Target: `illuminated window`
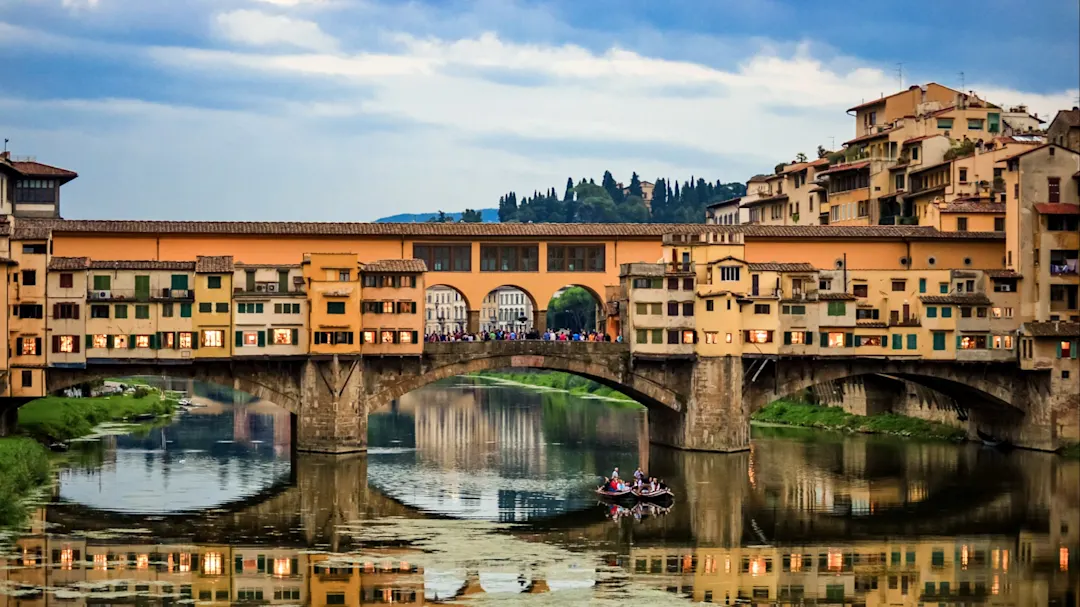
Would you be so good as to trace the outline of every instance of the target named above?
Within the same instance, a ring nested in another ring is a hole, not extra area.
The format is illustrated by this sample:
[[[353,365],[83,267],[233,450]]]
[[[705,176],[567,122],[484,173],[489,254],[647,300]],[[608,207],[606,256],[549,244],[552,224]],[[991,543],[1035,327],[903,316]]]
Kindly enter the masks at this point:
[[[58,343],[59,349],[58,347],[59,352],[66,353],[70,353],[74,352],[75,336],[59,336]]]
[[[148,335],[136,335],[135,338],[135,344],[137,348],[150,348],[150,339]]]
[[[805,333],[801,331],[790,332],[790,343],[797,345],[806,344]]]
[[[789,558],[790,558],[790,562],[789,569],[792,572],[801,572],[803,569],[803,559],[801,554],[791,554]]]
[[[95,570],[107,570],[107,554],[95,554],[93,557],[93,565]]]
[[[167,332],[162,334],[162,339],[161,348],[171,349],[175,347],[175,334],[171,332]]]
[[[136,568],[139,570],[147,570],[149,566],[149,554],[139,554],[136,559]]]
[[[243,346],[258,346],[258,332],[249,331],[243,333]]]
[[[372,344],[376,343],[376,332],[368,330],[363,332],[363,338],[365,344]]]
[[[92,338],[92,348],[98,348],[103,349],[108,347],[108,336],[101,334],[95,334]]]
[[[717,338],[718,334],[715,332],[705,332],[705,344],[714,344],[718,343]]]
[[[292,339],[292,329],[282,329],[273,329],[272,331],[273,345],[294,345]]]
[[[113,337],[113,348],[119,349],[128,348],[128,335],[117,335]]]
[[[384,344],[390,344],[394,343],[394,331],[381,331],[381,342]]]
[[[962,336],[960,342],[960,349],[970,350],[971,349],[985,349],[987,346],[987,337],[984,335],[977,335],[973,336]]]
[[[395,310],[394,302],[390,301],[385,301],[387,302],[382,302],[382,313],[387,314],[393,314]]]
[[[403,344],[407,344],[412,343],[412,333],[408,331],[399,331],[399,343]]]
[[[275,558],[273,565],[273,573],[275,576],[282,577],[288,576],[292,574],[291,567],[291,561],[287,558]]]
[[[695,341],[695,332],[691,330],[687,330],[682,332],[682,344],[693,344]]]
[[[828,334],[828,347],[835,348],[844,347],[845,339],[845,334],[841,332],[832,332]]]
[[[761,330],[748,330],[746,333],[746,341],[749,343],[770,343],[772,339],[771,331]]]
[[[1062,340],[1059,345],[1059,358],[1071,358],[1072,354],[1072,345],[1071,341]],[[25,341],[24,344],[24,353],[26,353],[25,350]]]
[[[1002,308],[998,307],[994,307],[991,309],[992,317],[995,318],[1002,318],[1003,314],[1003,312]]]
[[[1063,572],[1067,572],[1069,567],[1069,549],[1063,546],[1059,548],[1059,569]]]
[[[836,551],[829,551],[827,557],[827,562],[828,570],[834,572],[843,570],[843,553]]]
[[[222,575],[223,571],[223,558],[221,553],[213,552],[209,552],[203,555],[202,564],[202,571],[203,575]]]
[[[25,338],[21,340],[22,342],[21,354],[26,355],[37,355],[37,343],[36,339],[32,338]]]
[[[733,339],[733,337],[732,333],[726,333],[725,338],[725,342],[728,343],[732,343]]]
[[[74,559],[74,553],[72,549],[68,547],[66,547],[61,550],[60,556],[61,568],[67,570],[72,570]]]
[[[181,553],[179,556],[179,564],[178,571],[183,573],[191,571],[191,553]]]
[[[204,330],[202,333],[202,341],[201,345],[204,347],[224,347],[224,331],[220,330]]]
[[[189,332],[180,332],[178,339],[178,345],[180,349],[191,349],[193,344],[193,334]]]

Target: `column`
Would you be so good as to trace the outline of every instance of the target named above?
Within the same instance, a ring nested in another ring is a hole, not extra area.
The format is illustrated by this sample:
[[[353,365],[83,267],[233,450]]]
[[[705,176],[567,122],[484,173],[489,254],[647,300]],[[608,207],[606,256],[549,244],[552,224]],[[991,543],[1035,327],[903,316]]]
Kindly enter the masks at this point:
[[[750,428],[749,408],[742,395],[743,370],[742,357],[727,356],[721,357],[699,358],[694,362],[688,391],[689,397],[684,411],[680,413],[658,406],[649,409],[649,424],[654,442],[681,449],[722,452],[742,451],[749,448]]]
[[[533,326],[535,330],[541,333],[545,332],[547,329],[546,322],[547,310],[539,310],[533,309]]]
[[[480,328],[480,310],[467,310],[467,332],[475,334],[479,332]]]
[[[318,361],[308,360],[305,364],[301,381],[301,401],[298,416],[296,445],[299,451],[327,453],[345,453],[366,451],[367,435],[367,398],[363,389],[363,370],[358,359],[341,362],[336,354],[331,361]]]

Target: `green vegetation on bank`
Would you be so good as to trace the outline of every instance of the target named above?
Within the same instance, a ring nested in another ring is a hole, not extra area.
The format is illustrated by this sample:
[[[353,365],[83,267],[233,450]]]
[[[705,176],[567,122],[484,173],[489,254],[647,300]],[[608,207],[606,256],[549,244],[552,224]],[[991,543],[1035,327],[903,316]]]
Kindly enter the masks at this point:
[[[919,438],[959,441],[966,439],[966,433],[961,429],[943,424],[890,413],[868,416],[849,414],[839,407],[827,407],[779,400],[768,405],[751,416],[755,421],[813,428],[883,434]]]
[[[474,376],[510,381],[526,385],[560,390],[564,390],[574,395],[600,397],[612,400],[614,404],[637,407],[642,406],[632,398],[622,393],[582,377],[568,373],[556,371],[526,372],[496,371],[482,371]]]
[[[140,387],[130,394],[85,398],[73,398],[50,396],[32,401],[19,409],[18,424],[23,430],[32,435],[55,440],[67,440],[89,434],[95,426],[103,422],[127,420],[144,414],[165,415],[174,412],[176,402],[162,397],[157,391]]]
[[[1067,458],[1080,460],[1080,443],[1073,443],[1059,450],[1059,454]]]
[[[47,481],[50,469],[47,450],[35,440],[23,437],[0,438],[0,527],[11,526],[19,523],[25,518],[26,512],[23,502],[30,492]]]

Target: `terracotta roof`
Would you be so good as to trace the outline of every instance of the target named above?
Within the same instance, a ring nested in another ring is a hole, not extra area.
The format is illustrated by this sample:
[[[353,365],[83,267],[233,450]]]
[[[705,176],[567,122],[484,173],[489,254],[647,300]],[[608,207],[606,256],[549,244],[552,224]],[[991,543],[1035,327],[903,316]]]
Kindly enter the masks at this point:
[[[748,181],[748,183],[759,182],[764,182],[769,180],[773,176],[769,175],[759,174],[751,177]]]
[[[736,197],[719,201],[706,205],[706,208],[714,208],[727,205],[739,203],[742,197]]]
[[[231,273],[234,269],[233,256],[197,256],[194,270],[198,273]]]
[[[973,305],[990,305],[991,301],[985,294],[979,293],[956,293],[945,295],[924,295],[920,296],[920,300],[925,304],[950,304]]]
[[[89,263],[89,269],[106,270],[153,270],[176,271],[191,271],[195,269],[197,263],[188,261],[131,260],[91,260]]]
[[[300,268],[303,266],[299,263],[293,264],[288,264],[284,263],[278,264],[262,264],[254,263],[234,262],[234,268],[239,269],[281,269]]]
[[[1004,240],[1004,234],[999,232],[942,232],[930,226],[884,226],[880,225],[860,226],[822,225],[792,226],[767,226],[763,225],[721,226],[706,225],[702,232],[723,228],[734,228],[751,238],[862,238],[885,239],[889,238],[924,239],[977,239]]]
[[[789,197],[787,194],[779,194],[779,195],[758,199],[752,200],[748,202],[741,203],[740,207],[747,208],[761,204],[787,201]]]
[[[1059,120],[1062,120],[1065,125],[1069,127],[1076,127],[1080,126],[1080,109],[1075,108],[1070,110],[1059,110],[1051,123],[1051,126]]]
[[[30,177],[35,177],[54,178],[63,182],[69,181],[79,176],[75,172],[33,161],[11,161],[10,163],[20,174]]]
[[[1029,322],[1023,324],[1023,328],[1026,329],[1027,333],[1035,337],[1080,337],[1080,323],[1072,322],[1049,321],[1045,322]]]
[[[6,257],[0,257],[0,265],[17,266],[18,262]]]
[[[861,161],[838,165],[831,167],[827,170],[818,172],[816,176],[820,176],[828,174],[850,170],[855,170],[865,168],[870,165],[870,161]]]
[[[49,240],[50,231],[48,227],[44,227],[22,219],[11,231],[11,240]]]
[[[946,160],[941,162],[930,164],[924,165],[911,170],[909,173],[909,175],[918,173],[923,172],[928,170],[945,166],[949,165],[953,160]]]
[[[86,270],[89,266],[89,260],[85,257],[52,257],[49,262],[47,269],[51,271],[55,270],[59,271],[68,270]]]
[[[900,93],[894,93],[893,95],[885,96],[875,99],[871,101],[864,102],[860,104],[850,108],[845,111],[849,112],[885,103],[887,98]],[[907,91],[901,91],[902,93]]]
[[[753,262],[748,264],[750,271],[792,272],[816,272],[814,266],[808,263],[791,263],[769,262]]]
[[[362,264],[362,271],[367,272],[391,272],[414,273],[421,273],[427,271],[426,265],[423,260],[415,259],[388,259]]]
[[[856,320],[856,326],[860,328],[887,328],[888,324],[882,321],[868,320]]]
[[[1022,278],[1022,275],[1018,273],[1013,270],[1004,270],[999,269],[995,270],[985,270],[986,275],[992,278]]]
[[[962,202],[952,202],[938,209],[940,213],[998,213],[1005,214],[1006,203],[984,203]]]
[[[886,137],[891,132],[896,129],[890,128],[860,136],[848,141],[844,142],[844,146],[854,143],[871,140],[882,137]]]
[[[1080,205],[1069,204],[1065,203],[1036,203],[1034,206],[1037,212],[1044,215],[1076,215],[1080,214]]]
[[[857,299],[853,294],[845,293],[819,293],[818,298],[823,301],[853,301]]]
[[[936,134],[932,135],[927,135],[910,138],[903,141],[901,145],[906,145],[931,138],[936,137],[944,137],[944,135]]]

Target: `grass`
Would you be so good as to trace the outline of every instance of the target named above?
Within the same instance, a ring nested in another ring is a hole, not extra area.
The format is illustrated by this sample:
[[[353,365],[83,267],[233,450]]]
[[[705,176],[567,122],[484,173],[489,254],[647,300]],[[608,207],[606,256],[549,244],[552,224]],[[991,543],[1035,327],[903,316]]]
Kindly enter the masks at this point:
[[[1059,454],[1067,458],[1072,459],[1076,459],[1080,460],[1080,443],[1073,443],[1059,450]]]
[[[868,416],[862,416],[848,413],[839,407],[826,407],[779,400],[770,404],[752,415],[752,419],[756,421],[804,427],[880,434],[941,440],[960,441],[966,439],[966,433],[961,429],[943,424],[890,413]]]
[[[97,424],[110,421],[119,421],[143,414],[166,415],[175,409],[175,401],[163,398],[158,392],[141,390],[133,394],[115,395],[106,397],[74,398],[51,396],[32,401],[19,409],[18,425],[31,435],[58,440],[68,440],[89,434]]]
[[[574,395],[583,396],[590,396],[611,399],[613,404],[620,405],[640,406],[634,399],[618,391],[585,378],[573,374],[556,371],[525,372],[484,371],[474,375],[481,377],[485,377],[505,380],[532,386],[564,390]]]
[[[26,513],[23,501],[29,493],[47,481],[50,470],[47,450],[35,440],[23,437],[0,438],[0,527],[16,525],[24,520]]]

